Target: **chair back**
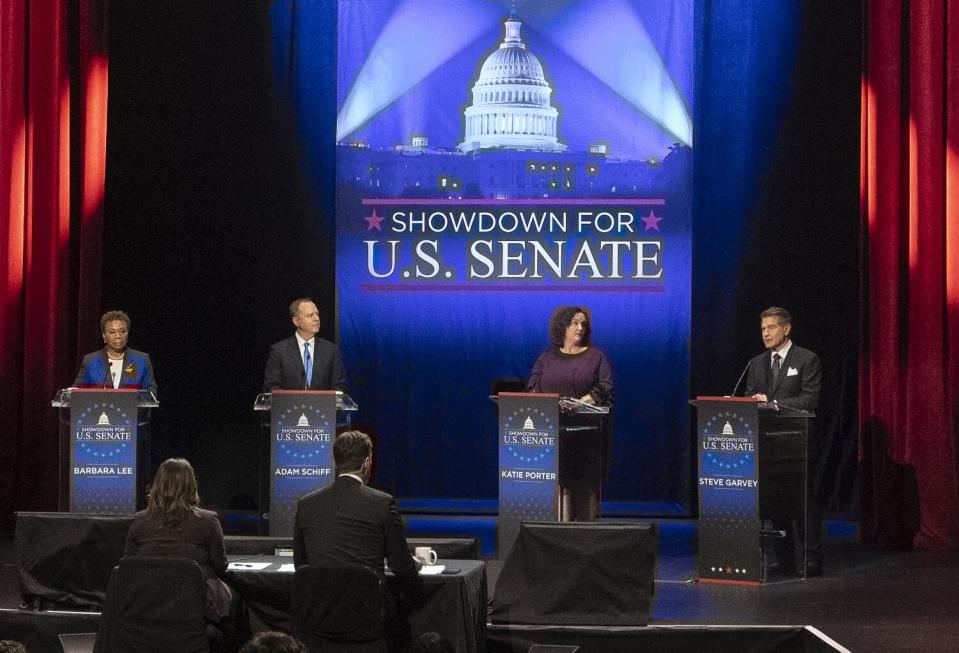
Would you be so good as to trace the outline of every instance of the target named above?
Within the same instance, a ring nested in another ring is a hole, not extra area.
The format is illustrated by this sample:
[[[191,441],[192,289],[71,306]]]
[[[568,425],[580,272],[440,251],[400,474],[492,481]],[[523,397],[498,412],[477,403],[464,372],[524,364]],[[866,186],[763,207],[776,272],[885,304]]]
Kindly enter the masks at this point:
[[[207,608],[206,587],[202,570],[196,562],[185,558],[133,556],[122,559],[112,573],[97,635],[95,653],[156,652],[208,653],[209,649],[205,616]]]
[[[382,577],[367,566],[318,566],[306,565],[297,569],[294,578],[290,612],[292,634],[308,645],[311,651],[326,650],[385,650],[384,632],[386,603]]]

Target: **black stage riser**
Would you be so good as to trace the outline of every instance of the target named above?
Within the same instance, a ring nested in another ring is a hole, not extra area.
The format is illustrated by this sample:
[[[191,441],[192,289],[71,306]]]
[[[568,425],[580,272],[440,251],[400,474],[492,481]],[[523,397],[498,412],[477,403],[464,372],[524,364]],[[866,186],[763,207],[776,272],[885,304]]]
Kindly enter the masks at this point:
[[[487,631],[487,653],[527,653],[532,645],[579,646],[577,653],[625,653],[663,651],[678,653],[708,651],[718,653],[773,653],[828,653],[837,650],[803,627],[768,627],[762,628],[653,626],[633,629],[571,628],[556,629],[491,626]],[[58,636],[62,634],[96,632],[100,614],[80,615],[9,610],[0,610],[0,637],[23,642],[29,651],[59,653],[61,649]]]
[[[838,650],[804,627],[790,626],[759,628],[719,628],[706,626],[673,628],[653,626],[633,629],[573,628],[556,629],[491,626],[487,629],[487,653],[528,653],[533,645],[577,647],[576,653],[626,653],[662,651],[672,653],[698,653],[706,650],[712,653],[829,653]]]

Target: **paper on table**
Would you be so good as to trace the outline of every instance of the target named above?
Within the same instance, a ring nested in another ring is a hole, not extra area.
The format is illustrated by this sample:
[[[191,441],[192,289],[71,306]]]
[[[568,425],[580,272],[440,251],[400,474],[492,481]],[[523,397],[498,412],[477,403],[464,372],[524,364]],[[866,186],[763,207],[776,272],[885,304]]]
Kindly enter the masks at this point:
[[[424,565],[420,571],[420,575],[437,575],[442,573],[446,569],[445,565]]]
[[[285,563],[287,564],[282,564],[278,570],[280,572],[287,573],[291,573],[295,572],[295,565],[292,563]]]
[[[271,565],[271,562],[231,562],[228,566],[228,570],[241,571],[252,571],[265,569]]]

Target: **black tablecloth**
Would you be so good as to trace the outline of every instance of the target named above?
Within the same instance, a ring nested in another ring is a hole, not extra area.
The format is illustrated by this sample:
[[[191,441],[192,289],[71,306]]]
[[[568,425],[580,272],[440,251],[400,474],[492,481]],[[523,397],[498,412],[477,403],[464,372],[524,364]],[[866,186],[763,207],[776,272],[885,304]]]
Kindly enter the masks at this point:
[[[486,563],[473,560],[440,560],[436,563],[462,570],[454,575],[423,576],[424,602],[409,617],[414,636],[424,632],[435,631],[445,636],[462,653],[483,653],[485,649],[485,635],[487,596]],[[252,631],[269,630],[289,631],[289,606],[294,573],[279,571],[280,565],[293,563],[291,557],[255,556],[257,557],[231,557],[231,561],[256,562],[271,562],[270,567],[262,570],[233,570],[228,573],[230,584],[238,591],[249,609]],[[394,578],[388,574],[387,584]]]

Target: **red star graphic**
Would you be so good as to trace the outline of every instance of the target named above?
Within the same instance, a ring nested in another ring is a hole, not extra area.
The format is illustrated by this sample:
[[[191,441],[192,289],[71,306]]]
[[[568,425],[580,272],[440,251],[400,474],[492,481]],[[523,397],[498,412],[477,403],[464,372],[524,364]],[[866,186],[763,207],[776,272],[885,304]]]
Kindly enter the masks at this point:
[[[641,219],[645,224],[645,231],[652,230],[659,231],[659,223],[664,219],[660,217],[657,217],[652,209],[647,217],[642,217]]]
[[[363,218],[368,224],[367,231],[370,231],[374,229],[382,231],[381,222],[386,218],[378,216],[374,208],[372,215]]]

